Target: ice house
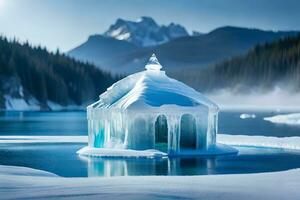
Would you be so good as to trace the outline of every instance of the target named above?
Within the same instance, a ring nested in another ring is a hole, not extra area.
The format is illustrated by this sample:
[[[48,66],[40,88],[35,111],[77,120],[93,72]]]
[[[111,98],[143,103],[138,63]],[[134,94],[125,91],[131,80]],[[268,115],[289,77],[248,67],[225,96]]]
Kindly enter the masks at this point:
[[[178,155],[186,153],[209,151],[215,147],[216,143],[216,139],[218,115],[219,108],[216,104],[197,91],[181,82],[167,76],[161,65],[153,53],[144,71],[130,75],[115,83],[104,92],[100,97],[98,101],[92,104],[87,107],[88,125],[88,138],[89,148],[96,148],[123,150],[132,150],[136,151],[147,150],[155,150],[170,155]]]

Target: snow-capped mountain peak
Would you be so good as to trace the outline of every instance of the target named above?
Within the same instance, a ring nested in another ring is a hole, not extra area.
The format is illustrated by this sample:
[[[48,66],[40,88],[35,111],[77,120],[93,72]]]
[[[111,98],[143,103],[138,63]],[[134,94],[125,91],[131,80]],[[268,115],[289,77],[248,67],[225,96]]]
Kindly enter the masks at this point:
[[[140,18],[135,22],[139,23],[153,27],[159,27],[157,23],[155,22],[153,18],[144,16]]]
[[[167,26],[163,25],[161,26],[156,23],[155,20],[150,17],[142,17],[135,21],[129,21],[121,19],[118,19],[115,24],[111,25],[108,30],[104,34],[104,36],[114,38],[120,40],[125,40],[134,44],[137,46],[152,46],[163,43],[175,38],[179,37],[188,36],[188,33],[184,27],[180,25],[172,23]]]

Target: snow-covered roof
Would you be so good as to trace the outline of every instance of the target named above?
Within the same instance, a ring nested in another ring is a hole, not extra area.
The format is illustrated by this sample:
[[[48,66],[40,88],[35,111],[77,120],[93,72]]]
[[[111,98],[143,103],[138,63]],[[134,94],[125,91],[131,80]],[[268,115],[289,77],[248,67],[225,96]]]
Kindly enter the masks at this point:
[[[100,95],[100,100],[89,107],[107,108],[134,109],[140,109],[152,107],[159,107],[169,105],[174,105],[182,107],[189,107],[204,106],[218,109],[218,106],[200,93],[183,83],[169,77],[161,69],[162,67],[154,54],[153,54],[145,67],[145,71],[140,72],[130,75],[115,83],[107,89],[107,91]]]

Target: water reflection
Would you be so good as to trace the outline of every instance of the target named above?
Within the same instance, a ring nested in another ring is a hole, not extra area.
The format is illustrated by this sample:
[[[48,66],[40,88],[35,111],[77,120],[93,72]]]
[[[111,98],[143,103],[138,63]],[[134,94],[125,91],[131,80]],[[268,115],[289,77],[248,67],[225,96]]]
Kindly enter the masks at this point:
[[[80,157],[87,161],[87,168],[89,177],[98,177],[126,176],[149,175],[193,175],[212,174],[216,166],[216,158],[173,158],[151,159],[132,159],[102,158]]]

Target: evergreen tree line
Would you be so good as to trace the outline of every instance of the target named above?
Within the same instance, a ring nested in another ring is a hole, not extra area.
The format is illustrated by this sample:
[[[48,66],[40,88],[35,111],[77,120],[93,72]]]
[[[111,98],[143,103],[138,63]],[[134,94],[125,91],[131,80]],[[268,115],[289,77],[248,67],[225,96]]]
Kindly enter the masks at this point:
[[[45,48],[41,48],[40,46],[34,47],[28,44],[28,42],[21,44],[15,40],[10,41],[4,37],[0,37],[0,76],[3,80],[4,77],[16,77],[20,82],[23,87],[24,92],[24,96],[34,96],[41,104],[41,106],[46,106],[48,100],[55,102],[64,106],[70,104],[82,105],[98,98],[98,95],[104,91],[109,86],[119,78],[117,77],[113,77],[110,73],[99,70],[91,64],[80,62],[63,54],[58,51],[55,53],[48,52]],[[0,98],[3,100],[4,91],[0,90]]]
[[[194,68],[182,70],[173,73],[172,76],[182,81],[203,92],[210,92],[219,89],[229,89],[236,92],[248,92],[251,90],[262,92],[273,89],[277,86],[294,91],[300,90],[300,35],[297,36],[284,38],[277,41],[256,46],[245,55],[239,56],[205,68],[199,69]]]

